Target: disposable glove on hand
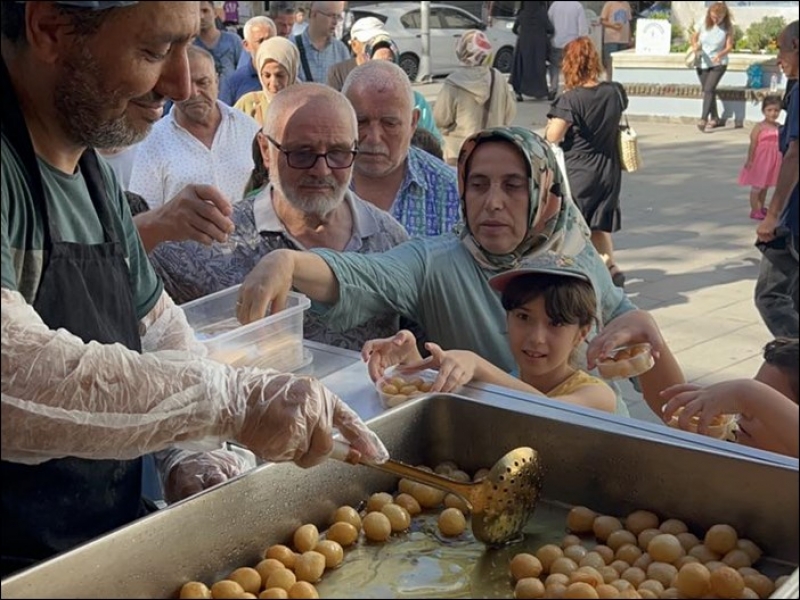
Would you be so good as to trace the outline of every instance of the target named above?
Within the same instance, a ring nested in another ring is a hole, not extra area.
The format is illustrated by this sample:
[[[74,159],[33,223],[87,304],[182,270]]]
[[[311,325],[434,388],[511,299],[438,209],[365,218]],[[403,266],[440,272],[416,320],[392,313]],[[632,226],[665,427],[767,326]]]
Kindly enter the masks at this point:
[[[227,449],[221,449],[208,452],[196,452],[174,449],[159,453],[158,462],[161,473],[165,500],[170,504],[186,498],[237,476],[255,467],[255,460],[248,460],[246,456]]]

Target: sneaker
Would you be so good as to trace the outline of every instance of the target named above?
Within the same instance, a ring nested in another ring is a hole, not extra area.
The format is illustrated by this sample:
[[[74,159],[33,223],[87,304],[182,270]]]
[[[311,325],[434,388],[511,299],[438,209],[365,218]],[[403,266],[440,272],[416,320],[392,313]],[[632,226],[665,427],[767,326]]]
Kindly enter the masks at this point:
[[[757,220],[764,220],[764,219],[766,215],[766,211],[764,209],[761,209],[757,210],[752,210],[750,214],[750,219]]]

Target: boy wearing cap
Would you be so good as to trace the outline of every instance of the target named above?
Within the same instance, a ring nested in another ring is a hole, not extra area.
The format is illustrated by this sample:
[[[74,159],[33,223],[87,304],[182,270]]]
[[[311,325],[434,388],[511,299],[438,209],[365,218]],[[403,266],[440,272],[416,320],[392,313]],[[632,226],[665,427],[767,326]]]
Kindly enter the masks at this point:
[[[597,298],[589,278],[574,265],[571,258],[553,253],[544,254],[521,262],[519,267],[491,278],[489,284],[502,294],[501,301],[507,313],[508,341],[518,369],[519,378],[502,370],[473,352],[462,350],[443,351],[436,343],[424,344],[431,356],[423,360],[419,353],[413,333],[400,331],[393,340],[406,355],[398,370],[402,373],[412,373],[428,368],[437,369],[439,373],[432,387],[431,392],[449,392],[473,380],[502,386],[608,412],[620,412],[614,391],[603,381],[574,366],[573,353],[584,341],[597,320]],[[386,340],[371,340],[363,347],[362,356],[368,360],[374,346]]]

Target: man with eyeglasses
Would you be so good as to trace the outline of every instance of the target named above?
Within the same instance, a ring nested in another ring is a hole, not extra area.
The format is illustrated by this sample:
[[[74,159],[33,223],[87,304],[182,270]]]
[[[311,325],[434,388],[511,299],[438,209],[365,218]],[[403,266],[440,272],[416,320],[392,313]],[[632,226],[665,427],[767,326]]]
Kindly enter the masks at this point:
[[[316,1],[311,3],[307,28],[300,34],[290,38],[297,46],[300,53],[301,61],[298,76],[298,81],[325,83],[327,80],[328,70],[334,65],[350,58],[350,52],[346,45],[336,37],[337,28],[344,20],[345,2],[337,1]]]
[[[258,137],[262,160],[269,170],[272,183],[234,205],[231,219],[236,227],[226,242],[204,246],[191,242],[170,242],[162,244],[149,256],[170,295],[180,303],[241,283],[262,258],[274,250],[324,248],[363,253],[383,252],[408,239],[404,229],[392,216],[360,198],[348,188],[357,151],[357,128],[353,109],[341,93],[321,84],[306,84],[289,87],[277,94],[270,105],[266,122]],[[311,340],[359,351],[363,343],[377,335],[388,336],[398,331],[397,315],[383,315],[345,332],[334,331],[309,311],[305,316],[305,337]]]
[[[236,71],[229,77],[221,82],[219,100],[232,107],[240,97],[249,92],[261,90],[261,84],[256,65],[256,55],[261,44],[269,38],[278,35],[276,23],[268,17],[261,15],[248,19],[244,26],[243,53]]]

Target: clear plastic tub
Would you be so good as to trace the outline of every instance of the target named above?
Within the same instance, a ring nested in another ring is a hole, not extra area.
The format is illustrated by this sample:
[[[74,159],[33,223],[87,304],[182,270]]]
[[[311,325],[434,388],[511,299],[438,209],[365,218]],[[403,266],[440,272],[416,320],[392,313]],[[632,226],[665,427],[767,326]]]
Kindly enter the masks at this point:
[[[386,369],[384,376],[375,382],[375,386],[384,407],[390,408],[428,393],[438,374],[436,371],[427,370],[411,374],[399,374],[394,368]]]
[[[211,359],[238,367],[267,368],[285,372],[296,370],[310,363],[311,353],[303,348],[303,314],[310,306],[310,300],[303,294],[290,292],[286,307],[283,311],[243,326],[236,317],[236,304],[240,286],[238,285],[181,305],[197,337],[207,348]]]
[[[606,380],[614,380],[625,379],[637,376],[650,370],[654,365],[651,346],[648,342],[617,348],[614,355],[610,358],[597,364],[598,374]]]
[[[717,415],[707,428],[705,435],[716,439],[732,441],[736,439],[736,431],[738,431],[738,416],[731,414]],[[699,416],[693,416],[686,431],[698,433]],[[671,427],[679,429],[678,420],[683,408],[681,408],[673,415],[668,424]]]

